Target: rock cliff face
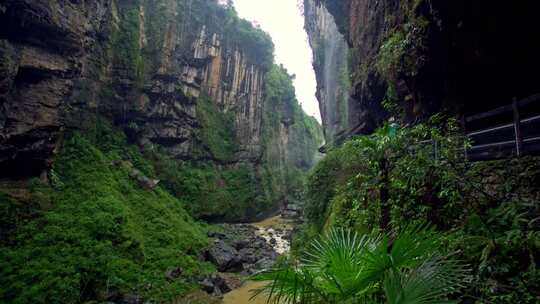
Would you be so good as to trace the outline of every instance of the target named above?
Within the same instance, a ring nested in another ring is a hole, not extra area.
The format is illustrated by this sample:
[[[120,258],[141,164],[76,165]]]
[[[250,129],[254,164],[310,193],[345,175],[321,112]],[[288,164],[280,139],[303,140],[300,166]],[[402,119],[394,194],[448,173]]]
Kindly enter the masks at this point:
[[[235,135],[238,145],[235,160],[258,160],[262,152],[261,131],[263,104],[264,75],[266,71],[256,60],[250,59],[240,46],[223,42],[225,34],[212,32],[203,24],[194,40],[187,43],[184,50],[180,49],[184,43],[178,36],[171,39],[165,37],[175,35],[170,28],[165,34],[162,60],[156,74],[150,76],[150,84],[144,87],[140,97],[142,101],[137,110],[138,123],[137,128],[141,132],[137,139],[143,144],[158,144],[164,147],[177,158],[192,158],[193,139],[196,138],[192,132],[197,128],[196,113],[196,101],[202,94],[212,99],[222,113],[231,113],[234,117]],[[177,24],[169,26],[177,27]]]
[[[52,1],[8,0],[0,3],[0,178],[19,179],[40,175],[48,170],[64,134],[76,130],[86,132],[96,129],[100,117],[104,117],[126,133],[130,141],[142,147],[164,151],[175,160],[208,162],[220,166],[234,167],[240,164],[250,167],[256,180],[260,180],[260,171],[268,141],[263,138],[263,115],[269,105],[265,104],[265,75],[272,67],[273,45],[268,35],[248,22],[238,18],[233,8],[218,4],[217,0],[146,0]],[[287,135],[290,123],[265,125]],[[287,136],[283,135],[274,144],[287,149]]]
[[[344,36],[349,46],[349,64],[351,84],[350,94],[352,98],[348,110],[349,122],[348,135],[358,133],[369,133],[390,115],[398,116],[406,122],[410,122],[425,118],[436,112],[445,111],[461,115],[482,112],[511,102],[513,97],[522,98],[538,92],[538,76],[533,76],[540,66],[540,59],[536,55],[540,49],[540,43],[536,40],[540,30],[534,23],[539,4],[533,0],[511,3],[496,3],[460,1],[422,1],[320,0],[315,5],[323,5],[333,16],[339,30]],[[320,17],[306,10],[306,27],[313,41],[318,31],[310,30]],[[325,73],[318,70],[319,78]],[[313,2],[307,1],[306,8]],[[321,52],[315,47],[315,53]]]
[[[1,67],[1,146],[0,161],[6,174],[34,175],[43,170],[54,151],[64,127],[80,127],[91,113],[107,114],[119,124],[124,125],[140,144],[159,144],[176,158],[190,158],[194,138],[193,133],[198,127],[196,108],[197,99],[202,93],[213,99],[221,111],[234,113],[236,137],[239,141],[238,158],[258,159],[261,153],[260,141],[263,86],[265,68],[245,51],[236,41],[222,41],[227,39],[219,24],[209,26],[197,21],[195,17],[220,18],[207,11],[198,16],[186,10],[188,3],[193,11],[212,5],[213,1],[135,1],[131,3],[115,0],[84,2],[62,1],[8,1],[2,4]],[[10,170],[8,166],[17,166],[20,170]]]
[[[74,81],[83,73],[83,61],[86,48],[90,46],[89,33],[95,32],[105,11],[101,3],[84,4],[76,5],[69,2],[50,3],[46,1],[5,1],[0,6],[1,19],[0,46],[0,176],[15,176],[38,175],[42,170],[54,152],[64,125],[61,113],[62,106],[73,91]]]
[[[320,103],[320,108],[326,140],[331,143],[338,137],[346,132],[349,126],[348,119],[348,109],[350,100],[350,87],[348,63],[348,46],[343,36],[339,31],[333,17],[323,5],[312,0],[305,1],[305,12],[306,22],[305,26],[313,52],[314,58],[313,64],[316,72],[317,84],[317,97]]]

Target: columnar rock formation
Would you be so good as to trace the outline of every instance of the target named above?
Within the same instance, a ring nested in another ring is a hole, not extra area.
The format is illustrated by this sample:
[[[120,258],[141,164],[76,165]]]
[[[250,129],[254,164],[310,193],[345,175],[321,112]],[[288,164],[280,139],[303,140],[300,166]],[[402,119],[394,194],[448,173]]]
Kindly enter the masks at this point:
[[[125,132],[131,142],[150,149],[158,148],[177,160],[202,161],[218,166],[234,167],[240,164],[250,167],[255,180],[261,181],[261,169],[270,145],[277,146],[282,159],[288,158],[288,136],[291,123],[284,120],[272,124],[264,123],[264,112],[276,110],[265,99],[265,76],[272,67],[273,45],[268,34],[239,18],[232,7],[223,6],[215,0],[144,0],[54,1],[8,0],[0,3],[0,178],[18,179],[38,176],[48,170],[61,144],[63,135],[74,130],[85,132],[95,130],[104,118]],[[282,118],[292,114],[285,105],[279,108]],[[272,140],[263,138],[268,133],[281,135]],[[285,162],[278,162],[276,166],[285,166]],[[295,99],[283,103],[296,103]]]

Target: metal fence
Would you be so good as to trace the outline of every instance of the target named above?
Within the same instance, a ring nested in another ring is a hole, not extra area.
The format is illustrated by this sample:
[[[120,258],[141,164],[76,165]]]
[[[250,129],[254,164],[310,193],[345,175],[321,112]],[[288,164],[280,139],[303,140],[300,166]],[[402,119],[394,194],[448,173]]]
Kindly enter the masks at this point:
[[[476,161],[500,159],[519,157],[525,155],[540,155],[540,94],[536,94],[520,100],[514,99],[512,103],[489,111],[462,118],[461,122],[464,132],[464,136],[470,142],[470,146],[459,149],[459,153],[463,153],[464,158],[470,161]],[[438,158],[439,152],[439,146],[437,142],[433,140],[423,140],[418,142],[419,145],[432,145],[434,156]],[[329,145],[325,145],[318,150],[322,153],[325,153]],[[410,149],[415,150],[413,145]]]
[[[540,94],[536,94],[519,101],[515,99],[512,104],[501,107],[485,112],[462,118],[462,126],[465,132],[464,136],[471,145],[458,150],[467,160],[472,161],[492,160],[519,157],[525,155],[540,155],[540,103],[534,104],[540,100]],[[417,143],[421,145],[432,145],[434,157],[438,157],[439,144],[435,140],[424,140]],[[475,123],[483,127],[472,127]]]
[[[536,107],[540,98],[540,93],[521,100],[514,99],[512,104],[501,107],[482,113],[463,118],[463,126],[467,136],[471,142],[472,146],[466,151],[467,158],[472,161],[508,158],[525,155],[536,155],[540,153],[540,108]],[[505,121],[503,123],[476,130],[468,130],[469,126],[482,121],[489,121],[488,119],[495,121]]]

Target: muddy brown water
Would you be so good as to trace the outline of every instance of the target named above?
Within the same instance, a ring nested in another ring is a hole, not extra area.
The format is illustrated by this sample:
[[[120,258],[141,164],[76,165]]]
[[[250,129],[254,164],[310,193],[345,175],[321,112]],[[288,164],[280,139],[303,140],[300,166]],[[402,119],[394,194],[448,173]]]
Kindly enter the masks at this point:
[[[257,297],[251,300],[252,294],[252,290],[264,286],[265,282],[256,282],[248,281],[242,285],[239,289],[236,289],[224,295],[222,303],[225,304],[266,304],[266,297],[262,296]]]

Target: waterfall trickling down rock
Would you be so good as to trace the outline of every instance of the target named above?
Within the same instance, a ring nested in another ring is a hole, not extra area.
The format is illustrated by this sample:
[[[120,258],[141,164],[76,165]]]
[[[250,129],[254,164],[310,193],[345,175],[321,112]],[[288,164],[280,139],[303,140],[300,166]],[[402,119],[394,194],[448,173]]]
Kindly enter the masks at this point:
[[[305,8],[306,22],[305,27],[309,37],[310,44],[313,50],[313,65],[316,73],[317,83],[317,97],[319,100],[320,108],[323,124],[325,131],[325,138],[327,142],[332,143],[342,134],[346,131],[349,125],[348,121],[349,91],[350,87],[348,61],[348,46],[345,39],[338,29],[333,16],[328,11],[323,5],[315,3],[315,0],[310,0],[305,2]]]

